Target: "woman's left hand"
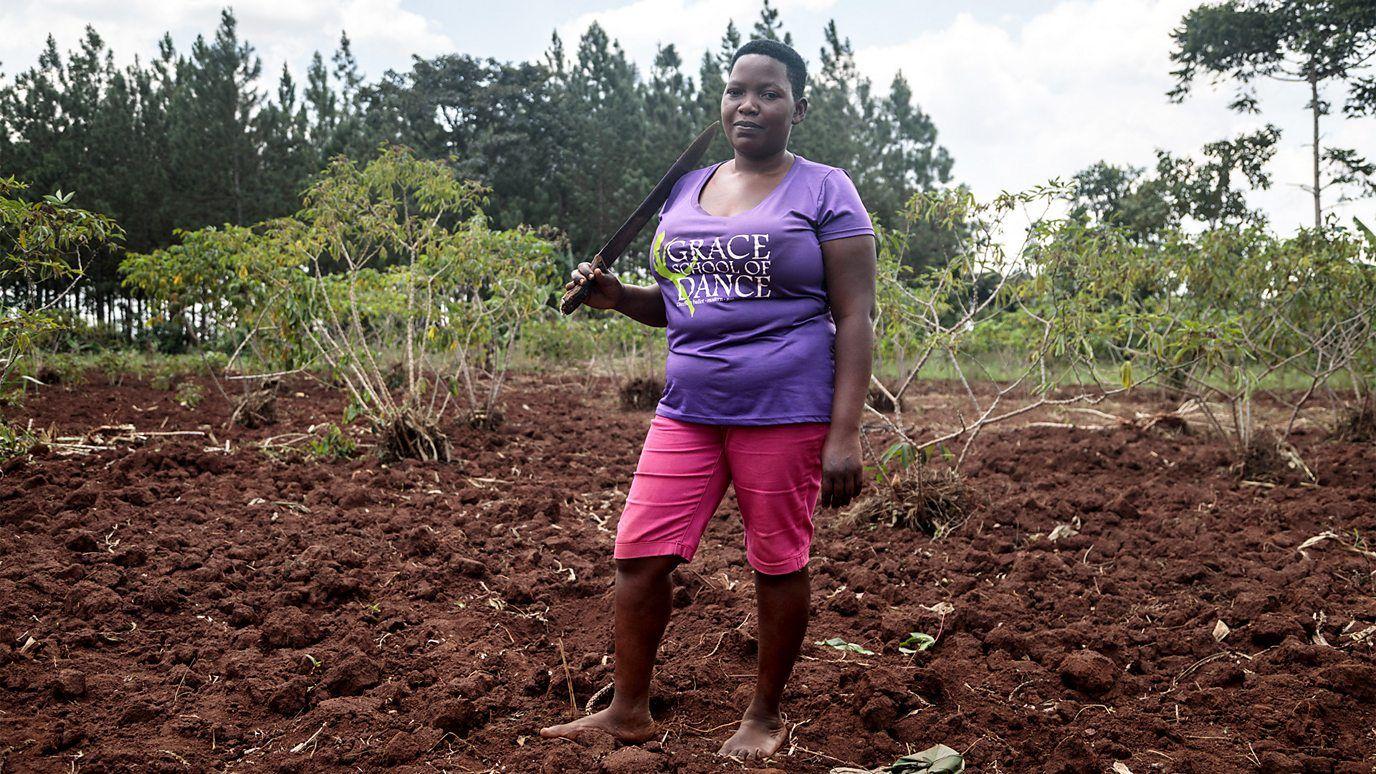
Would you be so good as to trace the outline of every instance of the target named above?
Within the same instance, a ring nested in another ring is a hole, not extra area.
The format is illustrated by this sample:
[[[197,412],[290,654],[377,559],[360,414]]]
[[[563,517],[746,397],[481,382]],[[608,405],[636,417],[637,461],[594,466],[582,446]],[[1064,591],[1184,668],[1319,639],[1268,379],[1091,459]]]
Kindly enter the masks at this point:
[[[859,429],[852,431],[832,432],[828,434],[822,451],[822,479],[820,501],[822,507],[840,507],[847,504],[860,493],[862,486],[862,456]]]

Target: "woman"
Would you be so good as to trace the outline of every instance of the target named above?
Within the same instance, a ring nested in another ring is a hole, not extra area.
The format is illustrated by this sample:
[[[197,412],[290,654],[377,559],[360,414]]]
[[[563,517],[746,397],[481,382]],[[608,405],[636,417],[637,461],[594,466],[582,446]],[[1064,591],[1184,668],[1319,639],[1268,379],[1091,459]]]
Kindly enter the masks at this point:
[[[787,737],[779,704],[806,631],[811,590],[807,568],[815,505],[843,506],[860,492],[862,467],[859,422],[871,368],[876,251],[872,224],[847,172],[799,157],[786,149],[791,129],[807,116],[805,64],[794,49],[777,41],[753,40],[735,52],[721,103],[721,120],[735,157],[689,173],[678,181],[662,209],[651,251],[657,286],[625,286],[614,276],[581,262],[566,287],[595,282],[585,304],[618,311],[649,326],[667,327],[666,387],[648,432],[615,540],[615,695],[607,710],[540,731],[545,737],[572,736],[587,728],[599,728],[628,743],[654,736],[648,698],[652,666],[671,608],[671,570],[690,559],[729,482],[734,484],[743,517],[747,559],[756,572],[759,662],[754,696],[736,733],[721,746],[720,753],[744,759],[769,757]]]

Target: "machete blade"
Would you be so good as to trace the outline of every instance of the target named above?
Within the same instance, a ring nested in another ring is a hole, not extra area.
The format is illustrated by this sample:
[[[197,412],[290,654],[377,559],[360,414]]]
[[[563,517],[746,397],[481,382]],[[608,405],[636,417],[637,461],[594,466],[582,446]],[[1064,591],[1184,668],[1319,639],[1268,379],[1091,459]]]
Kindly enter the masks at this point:
[[[678,158],[635,211],[611,237],[593,258],[593,268],[607,269],[618,259],[667,199],[675,183],[685,174],[694,169],[715,137],[720,125],[720,121],[714,122],[701,132],[698,136]],[[568,315],[581,304],[591,291],[593,283],[589,281],[566,292],[560,304],[561,311]]]

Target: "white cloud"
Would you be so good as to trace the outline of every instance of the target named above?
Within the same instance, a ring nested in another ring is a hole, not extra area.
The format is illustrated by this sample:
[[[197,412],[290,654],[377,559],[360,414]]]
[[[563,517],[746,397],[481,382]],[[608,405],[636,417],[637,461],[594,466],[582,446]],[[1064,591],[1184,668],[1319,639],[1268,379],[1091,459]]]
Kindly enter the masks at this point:
[[[564,43],[566,54],[571,56],[576,50],[577,42],[594,20],[613,38],[618,41],[631,60],[640,63],[642,75],[653,60],[657,45],[674,44],[685,61],[685,70],[695,74],[703,49],[716,50],[719,38],[729,21],[734,21],[743,38],[749,40],[749,33],[759,16],[759,6],[738,0],[637,0],[613,9],[585,13],[557,27],[557,31]],[[788,11],[793,10],[819,12],[835,6],[837,0],[779,0],[771,5],[779,10],[787,28]]]
[[[944,29],[924,31],[899,45],[857,47],[857,62],[862,72],[884,89],[900,68],[914,90],[914,101],[933,117],[942,143],[955,157],[954,175],[984,197],[1069,175],[1099,160],[1152,168],[1156,147],[1180,154],[1197,154],[1204,143],[1260,128],[1269,120],[1283,128],[1282,145],[1270,168],[1276,182],[1271,190],[1252,193],[1251,203],[1266,210],[1282,232],[1313,221],[1310,196],[1292,184],[1309,180],[1308,115],[1303,106],[1307,96],[1288,84],[1260,83],[1263,114],[1244,116],[1227,109],[1233,86],[1225,84],[1216,90],[1197,80],[1192,94],[1181,104],[1170,103],[1165,94],[1173,86],[1170,32],[1197,0],[1165,0],[1129,3],[1118,0],[1066,0],[1020,24],[995,24],[962,12]],[[1376,120],[1345,121],[1333,115],[1326,120],[1325,141],[1355,147],[1375,156]],[[1354,212],[1376,210],[1376,199],[1361,205],[1347,205],[1336,210],[1346,221]]]
[[[976,3],[936,28],[921,4],[895,1],[887,30],[867,29],[856,6],[829,0],[779,0],[774,3],[805,56],[819,40],[827,16],[855,43],[859,67],[883,91],[900,68],[915,91],[915,101],[934,119],[942,142],[955,156],[954,175],[984,197],[1073,174],[1097,160],[1151,167],[1156,147],[1179,154],[1197,153],[1203,144],[1275,122],[1283,129],[1282,146],[1270,167],[1276,186],[1250,195],[1282,231],[1312,221],[1312,199],[1296,186],[1309,181],[1309,128],[1303,88],[1293,84],[1262,83],[1260,116],[1243,116],[1226,109],[1233,87],[1214,89],[1200,81],[1184,104],[1171,104],[1164,95],[1172,86],[1169,33],[1199,0],[1060,0],[1014,14],[981,13]],[[48,33],[53,32],[63,53],[77,46],[86,23],[94,24],[121,63],[154,55],[162,32],[170,31],[179,52],[186,53],[197,33],[212,37],[223,5],[234,6],[242,39],[252,42],[264,62],[264,89],[271,89],[285,61],[301,84],[311,51],[331,54],[342,30],[347,30],[366,76],[374,80],[388,67],[408,69],[412,53],[428,56],[455,50],[454,40],[466,32],[404,7],[405,0],[124,0],[0,0],[0,71],[9,76],[34,65]],[[747,36],[759,14],[759,3],[736,0],[633,0],[556,24],[570,56],[590,22],[598,21],[646,74],[658,43],[676,43],[692,76],[704,49],[714,50],[729,19]],[[1344,120],[1335,114],[1324,119],[1324,141],[1376,157],[1376,119]],[[510,24],[508,49],[537,60],[548,45],[548,26]],[[1361,211],[1376,217],[1376,199],[1336,208],[1344,220]],[[905,42],[881,45],[871,42],[906,28],[913,31]]]
[[[181,0],[130,0],[117,4],[87,0],[8,0],[0,6],[0,28],[7,32],[0,41],[0,67],[8,77],[35,65],[50,32],[63,53],[78,46],[87,23],[93,26],[114,52],[117,64],[131,63],[136,53],[143,62],[156,54],[158,38],[170,31],[178,53],[187,54],[197,34],[212,40],[223,8],[231,5],[238,24],[238,39],[250,42],[263,62],[264,86],[274,85],[284,63],[289,64],[299,85],[304,79],[304,67],[316,49],[328,58],[336,48],[341,30],[349,33],[357,59],[375,66],[406,68],[413,53],[428,57],[455,49],[452,40],[428,18],[402,8],[400,0],[292,0]],[[382,70],[364,67],[367,77],[376,78]]]

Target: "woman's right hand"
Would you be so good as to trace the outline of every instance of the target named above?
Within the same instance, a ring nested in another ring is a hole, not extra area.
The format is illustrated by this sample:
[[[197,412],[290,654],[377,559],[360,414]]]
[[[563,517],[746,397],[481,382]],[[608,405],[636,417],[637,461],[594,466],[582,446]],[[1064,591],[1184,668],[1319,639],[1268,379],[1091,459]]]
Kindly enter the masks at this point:
[[[593,269],[591,262],[581,262],[571,273],[571,281],[564,286],[566,290],[571,290],[587,282],[590,276],[593,283],[592,288],[583,303],[593,308],[604,309],[614,309],[622,300],[625,291],[618,278],[605,272],[601,268]]]

